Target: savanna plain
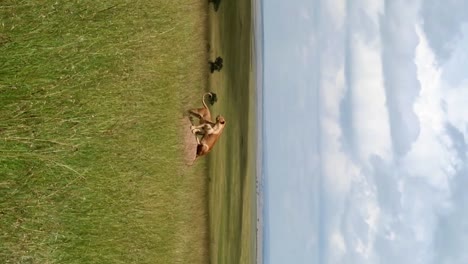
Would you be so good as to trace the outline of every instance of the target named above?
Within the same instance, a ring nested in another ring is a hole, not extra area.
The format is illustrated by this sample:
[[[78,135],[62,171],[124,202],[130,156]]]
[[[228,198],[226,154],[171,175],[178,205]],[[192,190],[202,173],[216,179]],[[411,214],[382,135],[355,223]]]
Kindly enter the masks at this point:
[[[5,0],[0,2],[0,263],[255,263],[255,203],[255,94],[251,56],[251,1],[222,1],[217,12],[207,1],[193,0],[89,1]],[[218,101],[211,110],[213,115],[222,114],[228,119],[224,133],[211,153],[187,167],[184,152],[188,143],[186,109],[200,106],[201,96],[206,90],[217,93]],[[209,73],[208,61],[218,56],[224,57],[224,68],[219,72]]]

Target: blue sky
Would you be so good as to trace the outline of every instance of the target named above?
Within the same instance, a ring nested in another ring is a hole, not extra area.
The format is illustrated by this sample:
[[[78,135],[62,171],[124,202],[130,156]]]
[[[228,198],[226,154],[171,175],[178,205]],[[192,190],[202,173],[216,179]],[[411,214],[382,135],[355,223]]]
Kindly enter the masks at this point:
[[[441,1],[435,0],[299,0],[295,1],[265,0],[263,4],[264,46],[264,100],[263,111],[265,180],[264,237],[264,263],[343,263],[350,264],[381,263],[468,264],[468,206],[468,164],[467,160],[468,114],[468,1],[460,0]]]

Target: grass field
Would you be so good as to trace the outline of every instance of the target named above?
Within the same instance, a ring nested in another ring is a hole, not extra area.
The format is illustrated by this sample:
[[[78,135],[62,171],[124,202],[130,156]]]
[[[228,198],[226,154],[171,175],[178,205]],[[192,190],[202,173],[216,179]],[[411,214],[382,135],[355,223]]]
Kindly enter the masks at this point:
[[[209,246],[207,194],[209,190],[205,173],[206,160],[199,160],[194,167],[187,168],[181,156],[183,145],[179,134],[182,109],[196,101],[208,85],[206,41],[207,37],[208,7],[206,1],[190,0],[91,1],[3,0],[0,4],[0,263],[208,263]],[[241,97],[232,97],[234,87],[220,87],[221,105],[226,104],[226,116],[234,116],[233,106]],[[227,138],[248,130],[243,123],[232,122],[223,143],[228,148],[238,148],[228,144]],[[216,185],[223,178],[214,176],[211,183],[212,200],[220,195]],[[233,253],[246,256],[237,243]],[[237,209],[222,217],[231,217],[242,212]],[[243,158],[243,156],[232,157],[227,152],[218,158]],[[227,203],[227,208],[238,207],[236,198],[235,202]],[[230,230],[228,235],[244,237],[245,231],[237,235]],[[220,205],[214,202],[215,214],[225,213],[216,209]],[[230,187],[229,192],[238,192],[239,187]],[[217,230],[214,235],[215,242],[220,242]],[[227,64],[234,59],[226,54]],[[226,64],[226,73],[234,72]],[[227,172],[227,181],[233,175]],[[236,168],[224,168],[232,172]],[[223,255],[226,249],[219,249]]]
[[[215,72],[210,79],[210,88],[219,95],[219,101],[214,107],[213,112],[223,114],[227,120],[226,127],[213,155],[209,156],[209,173],[211,178],[210,189],[210,249],[211,263],[255,263],[256,257],[256,196],[255,183],[256,141],[255,137],[256,122],[255,107],[256,97],[251,60],[252,52],[252,31],[251,0],[239,0],[237,1],[221,1],[218,13],[210,12],[210,37],[211,49],[209,53],[211,60],[220,55],[224,60],[224,67],[219,73]]]
[[[182,1],[157,0],[137,1],[1,1],[0,9],[0,263],[209,263],[252,263],[255,258],[255,128],[253,75],[251,65],[251,32],[250,1],[223,1],[217,14],[203,1],[194,0]],[[194,167],[187,167],[182,156],[184,143],[181,139],[182,111],[199,103],[201,93],[208,88],[220,96],[212,112],[223,114],[228,120],[228,125],[220,142],[207,159],[199,159]],[[207,58],[224,57],[224,69],[208,77]],[[207,54],[206,39],[212,47]],[[205,174],[207,164],[210,182]]]

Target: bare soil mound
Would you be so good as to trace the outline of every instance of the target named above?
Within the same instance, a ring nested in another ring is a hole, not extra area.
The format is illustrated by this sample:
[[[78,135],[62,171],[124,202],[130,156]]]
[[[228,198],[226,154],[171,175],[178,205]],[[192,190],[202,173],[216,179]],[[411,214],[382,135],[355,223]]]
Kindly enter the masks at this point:
[[[182,137],[184,141],[184,160],[185,164],[189,166],[192,165],[196,157],[196,153],[197,143],[195,137],[192,133],[190,129],[191,123],[188,117],[184,117],[181,121],[181,129]]]

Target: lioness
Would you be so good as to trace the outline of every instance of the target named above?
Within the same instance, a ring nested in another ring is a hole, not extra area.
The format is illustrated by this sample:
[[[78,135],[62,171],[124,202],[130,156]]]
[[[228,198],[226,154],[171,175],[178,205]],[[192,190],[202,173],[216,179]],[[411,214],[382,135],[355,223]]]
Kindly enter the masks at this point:
[[[205,93],[202,97],[202,101],[203,107],[201,108],[197,108],[189,110],[188,111],[189,114],[198,118],[199,120],[199,125],[204,124],[208,122],[214,125],[213,121],[211,119],[211,114],[209,109],[206,103],[205,102],[205,96],[209,96],[210,98],[210,104],[212,105],[217,101],[217,97],[215,93],[207,92],[209,93]]]
[[[225,126],[226,122],[223,116],[219,115],[216,118],[216,123],[209,122],[198,126],[191,126],[192,133],[195,135],[197,142],[197,149],[196,158],[205,155],[210,152],[222,133]],[[201,141],[198,137],[198,135],[202,135]]]

